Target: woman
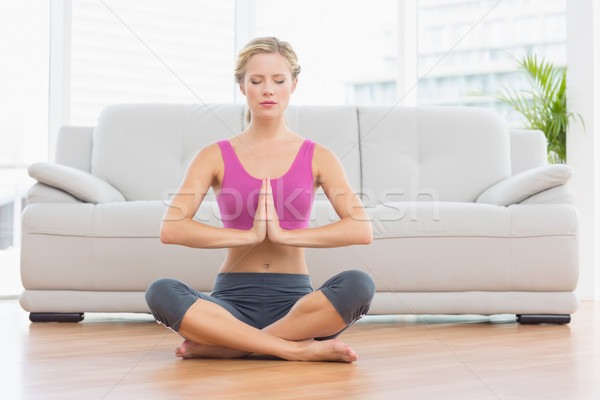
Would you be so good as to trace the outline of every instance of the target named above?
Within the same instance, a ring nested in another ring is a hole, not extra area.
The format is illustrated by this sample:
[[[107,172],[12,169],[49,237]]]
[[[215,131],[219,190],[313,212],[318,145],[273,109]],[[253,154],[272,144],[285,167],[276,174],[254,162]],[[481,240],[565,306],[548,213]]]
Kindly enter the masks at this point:
[[[285,121],[284,112],[296,87],[300,70],[295,53],[287,43],[271,37],[254,39],[238,54],[236,80],[247,99],[250,116],[248,129],[230,139],[211,144],[200,150],[190,164],[182,184],[167,210],[161,226],[161,242],[199,248],[228,248],[227,256],[217,276],[212,294],[207,296],[174,279],[160,279],[152,283],[146,293],[146,299],[155,318],[187,339],[175,352],[181,358],[206,357],[231,358],[257,353],[273,355],[289,360],[354,362],[358,357],[353,349],[334,338],[368,311],[375,289],[372,279],[362,271],[346,271],[332,278],[316,291],[312,289],[304,254],[304,247],[331,247],[371,243],[372,237],[371,226],[360,200],[350,187],[339,159],[328,149],[291,131]],[[319,186],[323,188],[340,218],[337,222],[317,228],[307,228],[315,193]],[[224,227],[214,227],[192,220],[210,186],[216,195]]]

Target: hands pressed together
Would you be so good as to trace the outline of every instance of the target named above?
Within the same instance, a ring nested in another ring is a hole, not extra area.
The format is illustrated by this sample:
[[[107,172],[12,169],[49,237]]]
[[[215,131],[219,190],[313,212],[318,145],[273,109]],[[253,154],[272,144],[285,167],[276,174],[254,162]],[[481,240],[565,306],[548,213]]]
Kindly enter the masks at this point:
[[[280,227],[279,219],[274,204],[271,184],[270,182],[270,178],[263,178],[260,191],[257,209],[255,214],[253,226],[251,230],[256,236],[257,243],[262,242],[266,238],[275,243],[285,244],[286,230]]]

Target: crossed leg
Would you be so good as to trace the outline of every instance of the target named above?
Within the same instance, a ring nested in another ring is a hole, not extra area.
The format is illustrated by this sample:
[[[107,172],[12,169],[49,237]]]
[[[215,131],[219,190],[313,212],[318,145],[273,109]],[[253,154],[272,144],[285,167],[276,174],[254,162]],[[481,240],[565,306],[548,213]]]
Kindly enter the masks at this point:
[[[180,326],[179,333],[188,339],[175,351],[177,356],[184,358],[204,357],[233,358],[243,357],[251,353],[258,353],[274,355],[289,360],[316,361],[335,361],[352,362],[358,360],[354,350],[337,339],[321,341],[314,341],[313,337],[326,337],[334,334],[345,328],[346,324],[335,308],[320,290],[302,297],[284,317],[261,330],[252,327],[237,319],[226,310],[217,304],[200,299],[185,313]]]

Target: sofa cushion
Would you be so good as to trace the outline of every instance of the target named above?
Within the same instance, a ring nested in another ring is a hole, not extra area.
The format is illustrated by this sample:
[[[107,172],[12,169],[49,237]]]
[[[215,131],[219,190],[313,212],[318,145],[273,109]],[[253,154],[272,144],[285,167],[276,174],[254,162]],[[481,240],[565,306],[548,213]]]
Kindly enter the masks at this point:
[[[34,204],[26,208],[23,215],[23,235],[22,280],[24,287],[48,290],[85,290],[144,291],[153,280],[167,275],[186,282],[201,290],[210,290],[219,267],[224,260],[226,249],[199,249],[164,244],[159,241],[160,223],[166,207],[161,201],[128,201],[94,205],[85,203],[73,204],[56,203]],[[202,207],[205,222],[220,227],[220,222],[209,209],[213,208],[211,202],[203,202]]]
[[[577,286],[578,254],[576,209],[572,206],[563,204],[549,205],[513,205],[508,207],[462,202],[392,202],[367,208],[367,212],[372,221],[374,240],[369,246],[353,246],[323,249],[307,249],[306,253],[313,283],[322,282],[332,275],[346,269],[361,269],[371,274],[377,285],[377,292],[406,292],[499,291],[523,290],[528,291],[571,291]]]
[[[572,261],[578,257],[576,209],[569,205],[513,205],[505,208],[492,205],[455,202],[441,202],[436,204],[423,202],[395,202],[367,209],[373,223],[374,242],[370,246],[360,247],[355,245],[352,252],[360,256],[360,261],[375,275],[379,291],[446,291],[469,290],[527,290],[548,291],[573,290],[577,285],[577,263]],[[345,265],[351,262],[338,255],[339,263]]]
[[[370,196],[366,201],[371,204],[393,200],[416,200],[421,197],[444,201],[461,201],[474,202],[479,194],[491,185],[511,175],[510,143],[508,131],[502,118],[491,110],[469,107],[398,107],[387,109],[372,107],[359,107],[360,143],[362,158],[362,174],[363,190]],[[398,197],[392,199],[388,197],[391,192]]]
[[[551,188],[565,184],[572,177],[573,169],[566,165],[558,164],[539,167],[524,171],[501,181],[495,184],[486,190],[478,197],[477,202],[505,206],[518,203],[536,194]]]
[[[286,118],[289,128],[301,135],[314,141],[326,147],[336,154],[344,167],[349,183],[356,192],[361,191],[360,172],[360,161],[357,108],[352,106],[298,106],[290,105],[286,111]]]
[[[574,191],[570,189],[567,185],[561,185],[545,190],[532,196],[527,198],[518,204],[570,204],[574,206],[576,201]]]
[[[92,139],[94,128],[86,126],[61,126],[57,134],[54,161],[58,164],[70,166],[87,172],[91,172]]]
[[[514,175],[529,169],[540,167],[548,164],[547,147],[547,141],[543,132],[538,130],[511,129],[509,132],[510,136],[511,152],[511,160],[512,174]]]
[[[189,161],[200,148],[221,139],[233,136],[241,131],[243,105],[228,105],[210,106],[178,104],[120,104],[106,107],[101,114],[93,133],[92,173],[105,180],[119,190],[128,201],[143,200],[156,200],[167,198],[180,184]]]
[[[495,237],[536,236],[553,234],[564,235],[576,235],[577,229],[575,209],[571,205],[561,204],[513,205],[509,207],[499,207],[495,205],[460,202],[390,202],[367,208],[367,212],[372,221],[374,238],[398,238],[414,236],[459,237]]]

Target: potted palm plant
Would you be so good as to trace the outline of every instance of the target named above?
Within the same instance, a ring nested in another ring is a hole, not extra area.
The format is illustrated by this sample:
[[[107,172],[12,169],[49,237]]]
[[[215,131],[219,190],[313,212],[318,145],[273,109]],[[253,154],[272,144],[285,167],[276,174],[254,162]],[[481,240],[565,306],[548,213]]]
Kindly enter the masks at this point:
[[[566,67],[557,67],[543,58],[539,59],[534,55],[526,55],[518,59],[519,69],[526,73],[531,88],[517,91],[514,87],[503,86],[503,89],[496,94],[497,99],[509,105],[523,115],[526,119],[525,128],[541,130],[545,134],[547,141],[548,160],[552,163],[566,163],[566,134],[570,120],[578,118],[583,122],[581,115],[568,112],[566,94]]]

